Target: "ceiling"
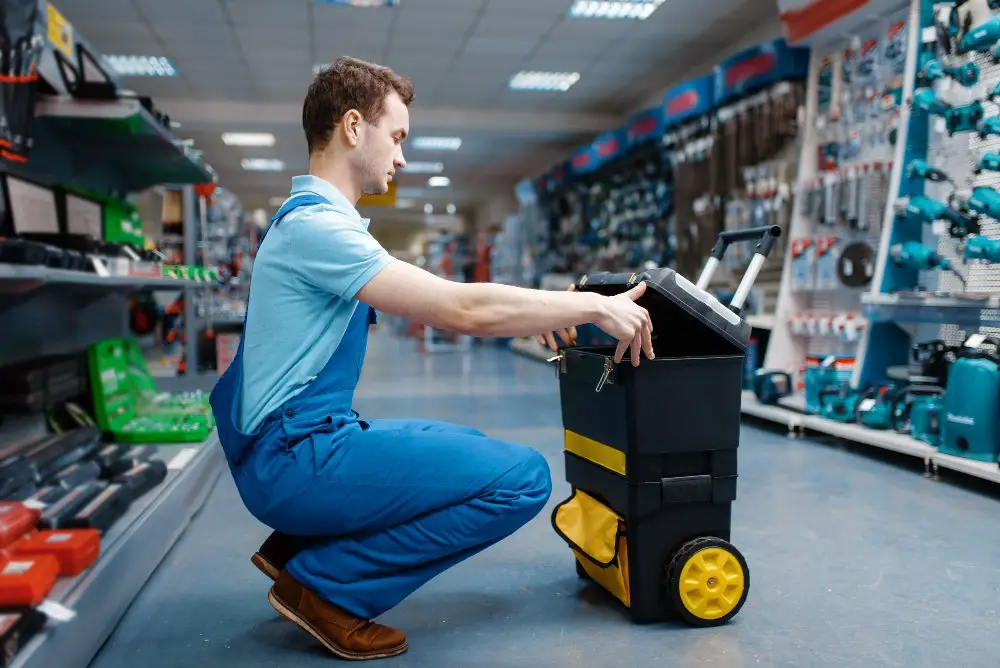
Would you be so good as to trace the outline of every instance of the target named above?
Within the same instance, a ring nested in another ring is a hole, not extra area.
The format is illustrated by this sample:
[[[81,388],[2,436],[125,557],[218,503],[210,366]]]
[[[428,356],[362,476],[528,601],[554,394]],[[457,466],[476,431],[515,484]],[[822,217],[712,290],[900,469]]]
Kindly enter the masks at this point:
[[[411,135],[461,136],[463,146],[456,152],[405,151],[406,160],[443,162],[451,187],[427,189],[427,174],[399,174],[400,193],[441,207],[453,201],[463,210],[491,198],[508,197],[520,177],[537,175],[603,130],[620,126],[627,117],[693,71],[706,70],[736,48],[744,48],[755,26],[767,26],[763,40],[777,23],[777,0],[667,0],[646,21],[578,19],[566,16],[572,0],[403,0],[393,9],[322,5],[309,0],[53,0],[73,26],[103,53],[166,56],[177,66],[180,75],[170,78],[129,77],[126,86],[148,96],[180,125],[177,135],[193,139],[219,174],[219,183],[236,194],[246,208],[269,207],[268,200],[286,193],[290,176],[305,171],[308,159],[300,124],[301,102],[315,65],[345,54],[385,64],[414,81],[417,96],[411,111]],[[506,87],[512,73],[529,70],[580,72],[582,78],[566,92],[512,91]],[[273,148],[234,148],[221,143],[222,131],[273,132],[277,140]],[[240,167],[242,157],[276,157],[286,161],[286,173],[246,172]]]

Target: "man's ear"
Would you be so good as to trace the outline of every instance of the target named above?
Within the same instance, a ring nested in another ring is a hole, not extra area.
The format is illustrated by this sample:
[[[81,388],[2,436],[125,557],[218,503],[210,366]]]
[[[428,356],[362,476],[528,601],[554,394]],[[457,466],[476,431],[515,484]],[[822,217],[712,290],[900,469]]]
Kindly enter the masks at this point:
[[[347,142],[352,146],[357,145],[360,139],[362,120],[361,114],[356,109],[351,109],[342,117],[342,125]]]

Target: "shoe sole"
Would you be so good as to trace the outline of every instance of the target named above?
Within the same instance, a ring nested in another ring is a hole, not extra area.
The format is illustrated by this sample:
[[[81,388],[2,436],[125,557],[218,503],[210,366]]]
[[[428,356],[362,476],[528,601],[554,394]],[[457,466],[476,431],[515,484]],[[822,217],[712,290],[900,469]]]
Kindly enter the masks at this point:
[[[258,552],[251,557],[251,563],[273,581],[276,581],[279,575],[279,571],[265,558]]]
[[[289,621],[306,631],[320,642],[332,653],[340,658],[348,660],[367,660],[393,657],[404,653],[408,648],[408,643],[405,641],[399,646],[376,653],[359,653],[345,649],[334,644],[326,638],[317,629],[294,613],[289,606],[280,600],[272,590],[268,594],[268,601],[276,611]]]

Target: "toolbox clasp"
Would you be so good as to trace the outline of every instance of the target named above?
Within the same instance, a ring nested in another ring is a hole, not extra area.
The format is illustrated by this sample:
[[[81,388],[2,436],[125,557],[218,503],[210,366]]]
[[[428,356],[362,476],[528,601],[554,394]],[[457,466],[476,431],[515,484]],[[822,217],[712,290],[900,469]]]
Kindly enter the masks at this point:
[[[558,379],[559,375],[566,372],[566,363],[564,354],[559,354],[555,356],[547,359],[546,362],[554,365],[556,378]]]
[[[613,362],[609,357],[604,360],[604,368],[602,376],[601,376],[595,389],[595,392],[600,392],[606,384],[614,384],[613,373],[614,369]]]

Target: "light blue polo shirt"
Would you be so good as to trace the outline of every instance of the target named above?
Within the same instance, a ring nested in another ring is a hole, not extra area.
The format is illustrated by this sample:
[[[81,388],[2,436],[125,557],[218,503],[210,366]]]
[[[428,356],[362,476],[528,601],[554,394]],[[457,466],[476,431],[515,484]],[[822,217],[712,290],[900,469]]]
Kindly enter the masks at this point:
[[[252,432],[267,415],[307,387],[323,368],[338,346],[358,304],[355,294],[390,261],[391,257],[368,231],[368,219],[362,219],[355,207],[329,182],[314,176],[295,176],[292,181],[291,196],[304,192],[316,193],[330,201],[332,205],[303,206],[293,210],[269,229],[256,257],[252,272],[248,311],[244,333],[243,381],[240,408],[241,430]]]

